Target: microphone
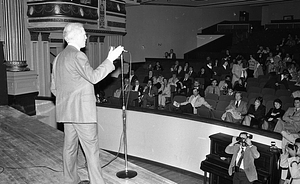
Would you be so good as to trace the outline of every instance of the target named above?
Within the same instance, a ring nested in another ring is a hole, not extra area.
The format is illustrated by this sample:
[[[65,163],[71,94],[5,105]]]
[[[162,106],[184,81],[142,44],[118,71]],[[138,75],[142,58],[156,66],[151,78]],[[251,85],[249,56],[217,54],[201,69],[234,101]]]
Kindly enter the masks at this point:
[[[123,50],[123,52],[128,53],[128,51],[127,50]]]

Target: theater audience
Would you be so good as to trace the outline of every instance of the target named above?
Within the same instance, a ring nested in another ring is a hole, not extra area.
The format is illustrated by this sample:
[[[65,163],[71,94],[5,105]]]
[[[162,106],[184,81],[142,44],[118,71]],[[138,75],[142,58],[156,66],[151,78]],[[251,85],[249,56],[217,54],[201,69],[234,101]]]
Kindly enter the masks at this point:
[[[229,104],[225,109],[225,113],[222,116],[222,120],[224,120],[228,122],[237,123],[241,123],[241,120],[242,122],[244,116],[247,112],[247,102],[243,101],[242,100],[242,96],[241,92],[236,92],[235,95],[235,100],[231,100]]]
[[[201,78],[205,79],[206,77],[206,72],[205,67],[201,67],[199,72],[199,76],[198,74],[199,78]]]
[[[169,56],[170,59],[176,59],[176,54],[175,54],[173,49],[170,49]]]
[[[282,120],[278,120],[278,121],[274,129],[274,131],[280,133],[283,131],[288,131],[291,133],[298,133],[300,130],[300,98],[298,97],[296,98],[294,98],[294,107],[289,107],[288,109],[283,116]]]
[[[211,85],[207,86],[204,92],[204,93],[206,97],[208,93],[217,94],[219,97],[221,93],[220,94],[220,89],[218,85],[218,81],[215,79],[214,78],[211,82]]]
[[[265,116],[265,112],[266,108],[265,107],[262,103],[263,103],[263,98],[261,97],[257,97],[254,102],[254,104],[251,104],[246,115],[245,116],[242,124],[248,126],[254,127],[254,126],[259,128],[260,130],[263,123],[263,119]]]
[[[146,108],[148,104],[153,105],[155,104],[155,100],[156,96],[158,93],[158,89],[153,85],[152,80],[148,80],[148,82],[143,91],[143,95],[141,101],[142,99],[142,107]]]
[[[184,66],[183,67],[183,71],[184,73],[188,73],[189,69],[189,65],[190,67],[189,62],[185,62]]]
[[[174,71],[172,74],[172,77],[168,80],[168,84],[169,82],[170,86],[174,86],[175,89],[177,89],[177,87],[179,80],[177,77],[177,75]]]
[[[279,99],[275,99],[273,103],[273,108],[271,108],[264,118],[264,122],[262,126],[262,129],[269,130],[269,131],[273,131],[276,124],[277,124],[278,120],[282,120],[282,118],[285,112],[282,108],[282,101]]]
[[[211,57],[207,57],[206,65],[204,67],[205,71],[204,80],[204,88],[205,88],[211,84],[211,80],[213,79],[214,73],[212,62],[213,61],[209,58]]]
[[[179,103],[175,101],[174,100],[173,107],[173,111],[181,113],[184,113],[197,114],[197,107],[199,107],[203,105],[210,109],[212,109],[212,106],[206,102],[204,98],[199,95],[199,90],[197,89],[193,89],[193,94],[189,97],[187,98],[186,102]],[[175,109],[174,107],[175,105]]]

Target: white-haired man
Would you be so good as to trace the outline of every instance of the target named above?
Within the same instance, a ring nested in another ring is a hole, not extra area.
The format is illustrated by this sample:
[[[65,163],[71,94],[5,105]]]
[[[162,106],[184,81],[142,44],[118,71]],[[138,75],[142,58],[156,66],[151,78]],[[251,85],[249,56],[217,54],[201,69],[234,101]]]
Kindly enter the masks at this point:
[[[64,184],[73,184],[82,183],[77,172],[77,163],[78,141],[79,139],[86,157],[89,178],[91,184],[105,184],[104,180],[102,176],[99,154],[99,148],[97,132],[97,126],[96,101],[93,84],[97,83],[104,78],[115,69],[113,61],[118,58],[124,49],[121,45],[115,49],[111,48],[106,59],[94,70],[90,65],[87,56],[79,50],[85,47],[87,36],[82,24],[78,23],[71,23],[66,25],[63,32],[63,36],[68,45],[55,59],[53,65],[53,69],[51,85],[51,91],[56,97],[56,118],[57,122],[64,123],[64,146],[63,150]]]

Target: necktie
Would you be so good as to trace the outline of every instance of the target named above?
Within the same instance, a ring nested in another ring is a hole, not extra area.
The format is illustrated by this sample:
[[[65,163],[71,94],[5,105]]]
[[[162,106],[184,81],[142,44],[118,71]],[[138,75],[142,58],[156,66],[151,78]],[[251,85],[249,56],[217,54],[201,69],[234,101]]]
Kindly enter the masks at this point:
[[[235,105],[236,107],[237,109],[239,104],[238,102],[238,100]]]
[[[148,95],[150,96],[151,92],[151,86],[149,87],[149,91]]]
[[[213,94],[215,94],[215,87],[213,87]]]
[[[243,159],[244,155],[244,150],[245,149],[241,148],[241,154],[239,159],[237,163],[237,167],[239,168]]]

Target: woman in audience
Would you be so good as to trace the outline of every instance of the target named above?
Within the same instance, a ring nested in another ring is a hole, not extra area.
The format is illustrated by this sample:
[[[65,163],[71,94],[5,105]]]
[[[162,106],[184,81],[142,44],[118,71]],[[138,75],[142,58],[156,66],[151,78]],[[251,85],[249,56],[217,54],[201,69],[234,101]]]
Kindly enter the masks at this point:
[[[257,97],[254,102],[254,104],[251,104],[245,117],[243,123],[243,125],[249,126],[253,127],[256,126],[260,129],[263,123],[263,119],[265,116],[265,106],[261,103],[263,102],[263,98],[261,97]]]
[[[158,103],[159,107],[164,108],[165,108],[166,103],[166,99],[171,97],[170,85],[165,77],[163,80],[162,90],[160,94],[159,92],[158,99]]]
[[[219,97],[220,95],[220,90],[219,86],[217,86],[218,83],[216,79],[214,79],[211,81],[211,85],[209,87],[208,85],[204,92],[205,94],[206,97],[208,93],[217,94]]]
[[[232,75],[233,73],[232,80],[232,84],[234,87],[235,82],[239,80],[242,76],[242,72],[246,69],[243,68],[243,62],[242,64],[243,58],[243,57],[239,55],[238,57],[237,55],[236,62],[233,66],[232,69]]]
[[[262,128],[263,129],[271,131],[273,131],[275,126],[276,125],[278,120],[282,119],[282,115],[283,116],[285,112],[282,108],[282,101],[279,99],[275,99],[273,104],[273,108],[271,108],[264,118],[264,122]]]

